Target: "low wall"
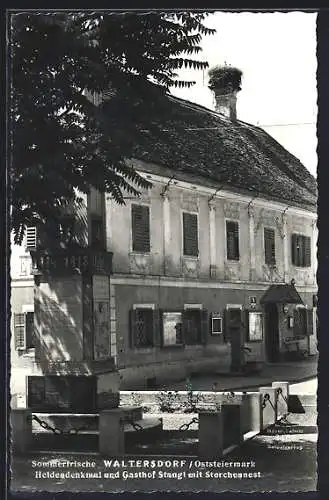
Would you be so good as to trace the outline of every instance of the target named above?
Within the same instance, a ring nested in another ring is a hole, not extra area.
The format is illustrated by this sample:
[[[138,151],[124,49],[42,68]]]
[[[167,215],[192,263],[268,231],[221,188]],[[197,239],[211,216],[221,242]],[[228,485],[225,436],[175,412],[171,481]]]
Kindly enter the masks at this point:
[[[120,396],[120,406],[116,408],[101,410],[98,417],[99,452],[106,455],[117,456],[124,454],[124,431],[125,411],[140,407],[145,413],[154,414],[198,414],[199,453],[200,457],[211,459],[223,456],[227,450],[242,443],[247,437],[251,437],[270,426],[288,413],[288,395],[289,390],[287,382],[274,382],[271,387],[267,386],[262,387],[256,392],[248,393],[242,392],[234,393],[191,391],[169,391],[165,392],[151,391],[121,391]],[[17,454],[28,453],[32,437],[32,409],[17,409],[11,411],[11,417],[13,448]],[[138,417],[130,416],[133,420]]]

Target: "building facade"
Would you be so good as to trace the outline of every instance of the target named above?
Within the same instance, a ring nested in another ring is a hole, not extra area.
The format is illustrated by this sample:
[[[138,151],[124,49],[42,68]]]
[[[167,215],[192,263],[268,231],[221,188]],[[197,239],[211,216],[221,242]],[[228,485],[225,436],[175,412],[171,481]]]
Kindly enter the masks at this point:
[[[233,181],[222,175],[223,168],[210,141],[219,141],[220,152],[225,144],[222,136],[208,139],[205,147],[213,151],[206,172],[204,155],[202,168],[187,168],[167,162],[151,147],[153,156],[137,154],[131,161],[135,169],[150,181],[152,187],[134,198],[127,195],[124,206],[118,205],[107,195],[92,190],[84,205],[85,239],[74,250],[69,274],[52,272],[52,251],[48,261],[36,259],[32,265],[30,250],[38,247],[32,230],[28,231],[26,243],[20,247],[12,246],[11,391],[16,398],[26,404],[27,376],[47,374],[96,375],[98,380],[98,394],[105,394],[112,388],[114,375],[121,389],[152,387],[198,372],[239,370],[247,362],[276,362],[293,355],[316,355],[316,268],[317,223],[315,182],[298,161],[278,145],[273,159],[259,139],[241,153],[229,173]],[[81,248],[95,249],[111,257],[111,267],[94,267],[86,276],[83,272]],[[249,127],[239,121],[233,126],[231,121],[207,110],[200,110],[205,117],[211,115],[230,138]],[[250,171],[271,188],[250,187]],[[179,103],[185,109],[199,115],[199,108]],[[248,168],[242,176],[240,166],[248,160]],[[261,169],[257,164],[261,155],[265,157]],[[248,158],[249,149],[255,153],[254,160]],[[306,187],[310,177],[313,184],[310,189]],[[231,157],[238,154],[228,148]],[[195,151],[193,157],[198,162]]]

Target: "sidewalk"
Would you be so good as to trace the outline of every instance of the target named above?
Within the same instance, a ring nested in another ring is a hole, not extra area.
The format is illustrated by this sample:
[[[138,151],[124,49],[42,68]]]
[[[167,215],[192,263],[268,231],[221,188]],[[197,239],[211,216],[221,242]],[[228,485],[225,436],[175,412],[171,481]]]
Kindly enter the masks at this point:
[[[271,364],[265,364],[261,372],[256,374],[248,375],[232,375],[228,373],[216,373],[203,375],[193,376],[190,380],[193,390],[201,390],[208,391],[212,390],[221,391],[239,391],[254,390],[261,386],[271,385],[273,381],[287,381],[292,384],[309,380],[317,376],[317,356],[306,360]],[[156,388],[159,390],[186,390],[186,381],[184,380]]]

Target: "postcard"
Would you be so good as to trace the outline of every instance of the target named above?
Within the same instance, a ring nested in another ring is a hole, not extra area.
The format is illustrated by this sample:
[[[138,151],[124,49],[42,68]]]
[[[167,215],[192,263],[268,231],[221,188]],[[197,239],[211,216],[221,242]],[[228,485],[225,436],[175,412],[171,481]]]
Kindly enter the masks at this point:
[[[194,492],[317,491],[317,331],[318,327],[316,131],[317,109],[316,12],[187,11],[25,10],[7,11],[9,74],[8,104],[11,156],[10,362],[11,492]]]

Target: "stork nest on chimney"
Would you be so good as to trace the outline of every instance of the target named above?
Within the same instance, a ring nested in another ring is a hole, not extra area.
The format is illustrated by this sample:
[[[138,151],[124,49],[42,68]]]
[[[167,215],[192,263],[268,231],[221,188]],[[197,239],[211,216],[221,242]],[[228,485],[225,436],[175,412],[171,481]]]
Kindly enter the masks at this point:
[[[237,91],[241,90],[241,79],[243,74],[241,70],[235,67],[227,66],[215,66],[208,71],[209,81],[208,86],[210,90],[215,91],[219,91],[228,92]]]

